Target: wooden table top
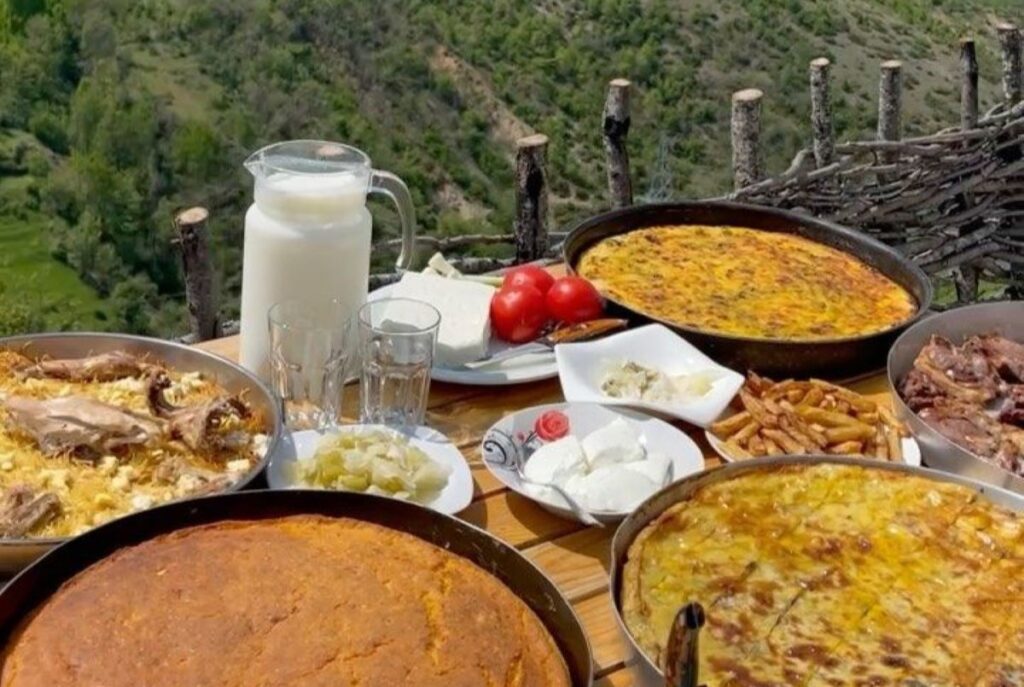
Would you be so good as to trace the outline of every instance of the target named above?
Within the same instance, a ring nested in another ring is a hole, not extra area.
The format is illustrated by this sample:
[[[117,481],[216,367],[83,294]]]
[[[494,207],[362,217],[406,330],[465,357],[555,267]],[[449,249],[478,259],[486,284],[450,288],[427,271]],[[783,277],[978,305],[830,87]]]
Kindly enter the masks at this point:
[[[616,626],[608,593],[608,575],[610,546],[615,527],[591,528],[552,515],[530,501],[507,489],[492,476],[482,462],[479,445],[486,430],[505,415],[531,406],[565,401],[557,379],[509,387],[475,387],[433,382],[431,389],[426,423],[447,435],[462,451],[471,467],[474,481],[474,502],[457,516],[484,529],[520,550],[552,579],[575,608],[591,643],[598,687],[618,687],[633,684],[625,667],[626,648]],[[851,388],[878,401],[891,401],[884,375],[879,374],[848,384]],[[704,439],[703,431],[682,423],[674,423],[694,439],[704,454],[706,467],[720,464],[720,460]],[[237,336],[200,344],[202,348],[233,360],[238,356]],[[346,390],[344,415],[355,417],[359,391],[350,385]]]

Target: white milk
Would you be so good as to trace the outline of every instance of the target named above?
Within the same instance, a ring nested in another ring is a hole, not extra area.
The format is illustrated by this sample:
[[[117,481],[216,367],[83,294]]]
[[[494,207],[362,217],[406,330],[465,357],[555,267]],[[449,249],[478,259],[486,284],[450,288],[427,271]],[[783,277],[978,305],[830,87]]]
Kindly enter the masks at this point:
[[[272,305],[285,300],[337,298],[354,312],[366,301],[371,247],[372,218],[364,204],[370,176],[369,169],[349,172],[301,174],[275,171],[268,176],[256,175],[255,201],[246,214],[241,312],[241,364],[265,380],[269,379],[269,342],[267,314]]]

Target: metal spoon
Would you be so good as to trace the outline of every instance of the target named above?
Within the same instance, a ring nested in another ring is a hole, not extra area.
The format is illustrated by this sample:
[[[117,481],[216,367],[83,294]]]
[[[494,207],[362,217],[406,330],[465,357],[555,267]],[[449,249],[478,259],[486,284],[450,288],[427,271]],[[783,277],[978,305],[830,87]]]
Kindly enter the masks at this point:
[[[605,525],[584,508],[561,487],[553,483],[547,483],[535,481],[526,477],[524,470],[521,466],[517,464],[515,471],[521,482],[539,487],[545,487],[550,489],[560,496],[572,512],[574,516],[584,524],[601,528]]]
[[[479,360],[464,364],[462,368],[474,370],[486,367],[525,355],[551,352],[555,345],[563,343],[574,343],[593,339],[625,328],[628,324],[627,320],[607,318],[589,321],[557,329],[536,341],[524,344],[491,354]]]
[[[495,462],[503,467],[512,469],[522,483],[540,487],[546,487],[557,493],[573,513],[575,517],[585,524],[597,527],[604,527],[604,523],[596,518],[594,514],[605,515],[609,517],[620,517],[622,513],[611,511],[594,511],[586,509],[563,488],[557,484],[540,482],[526,477],[524,465],[533,451],[526,452],[525,448],[516,442],[506,433],[496,430],[491,434],[499,436],[500,440],[492,436],[486,437],[483,443],[485,454],[484,459],[488,460],[488,451],[500,457]],[[669,460],[662,482],[659,488],[663,488],[674,481],[674,461]],[[639,444],[643,461],[648,457],[648,449],[642,436]]]

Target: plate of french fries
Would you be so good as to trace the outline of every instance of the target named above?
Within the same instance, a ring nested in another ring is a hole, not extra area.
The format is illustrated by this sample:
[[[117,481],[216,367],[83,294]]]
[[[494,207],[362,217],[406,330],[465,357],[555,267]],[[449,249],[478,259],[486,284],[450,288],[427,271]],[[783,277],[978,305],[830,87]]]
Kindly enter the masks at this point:
[[[709,443],[724,460],[731,461],[781,455],[837,455],[858,456],[919,466],[921,462],[920,448],[888,406],[846,388],[821,380],[787,380],[778,382],[750,373],[729,410],[708,428],[706,433]]]

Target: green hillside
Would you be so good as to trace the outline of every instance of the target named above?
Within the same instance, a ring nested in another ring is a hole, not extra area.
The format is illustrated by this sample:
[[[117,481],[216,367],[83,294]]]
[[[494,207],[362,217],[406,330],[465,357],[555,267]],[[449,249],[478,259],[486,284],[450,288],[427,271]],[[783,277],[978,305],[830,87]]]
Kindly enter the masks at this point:
[[[869,135],[873,128],[878,61],[896,57],[906,61],[906,132],[927,132],[956,121],[958,91],[956,41],[965,32],[979,37],[984,106],[998,98],[999,68],[993,26],[1001,18],[1024,23],[1024,7],[1012,0],[381,0],[0,0],[0,128],[20,146],[0,145],[0,242],[5,254],[0,284],[16,281],[42,303],[64,304],[57,310],[39,309],[46,327],[110,327],[165,334],[184,330],[181,288],[169,222],[175,209],[192,203],[210,206],[228,316],[238,306],[242,214],[249,200],[249,179],[240,166],[248,152],[275,140],[316,137],[347,142],[369,151],[376,165],[401,175],[412,188],[423,231],[442,234],[509,230],[512,210],[511,156],[516,138],[538,130],[549,136],[553,219],[560,225],[606,207],[599,118],[608,79],[624,75],[636,84],[631,149],[638,193],[646,197],[703,197],[727,190],[729,175],[729,98],[732,91],[755,85],[765,91],[766,156],[770,171],[780,171],[808,137],[807,63],[820,54],[833,58],[838,132],[842,139]],[[23,302],[6,285],[0,296],[0,330],[40,325],[19,312]],[[381,235],[394,231],[390,211],[375,203]]]

